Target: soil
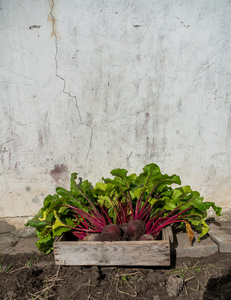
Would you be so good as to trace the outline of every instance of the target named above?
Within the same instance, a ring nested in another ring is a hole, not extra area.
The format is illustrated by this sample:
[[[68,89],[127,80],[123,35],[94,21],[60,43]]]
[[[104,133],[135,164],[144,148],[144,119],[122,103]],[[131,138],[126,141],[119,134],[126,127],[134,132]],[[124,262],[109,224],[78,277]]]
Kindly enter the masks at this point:
[[[166,290],[166,284],[169,277],[173,275],[183,279],[183,287],[177,297],[171,297],[172,300],[177,299],[226,300],[231,299],[231,254],[217,253],[208,257],[200,258],[180,258],[175,261],[173,259],[171,267],[161,268],[153,267],[143,268],[111,267],[99,267],[59,266],[55,265],[53,254],[45,255],[41,254],[33,255],[20,254],[13,256],[7,255],[0,257],[0,299],[6,300],[15,299],[43,299],[66,300],[80,299],[81,300],[119,300],[123,299],[156,300],[161,300],[170,299]]]

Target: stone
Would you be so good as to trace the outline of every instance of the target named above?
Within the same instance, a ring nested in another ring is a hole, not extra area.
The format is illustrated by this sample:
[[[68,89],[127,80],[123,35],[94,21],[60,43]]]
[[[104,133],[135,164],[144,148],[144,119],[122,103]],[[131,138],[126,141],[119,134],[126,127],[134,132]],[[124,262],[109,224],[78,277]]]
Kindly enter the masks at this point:
[[[177,275],[172,275],[170,276],[169,277],[167,281],[166,287],[166,291],[167,291],[169,297],[177,297],[182,289],[183,287],[183,279],[176,276]]]
[[[175,251],[176,251],[176,256],[177,258],[182,257],[205,257],[213,254],[217,252],[218,252],[218,245],[208,236],[199,242],[198,241],[199,234],[198,234],[194,232],[195,240],[192,247],[191,245],[188,238],[187,233],[178,233],[176,234],[177,244]]]
[[[195,291],[191,293],[190,294],[190,299],[193,300],[201,300],[205,299],[203,294],[205,293],[201,293],[199,296],[198,293],[199,292]]]
[[[38,236],[36,234],[36,229],[32,227],[27,227],[29,228],[19,229],[12,231],[12,235],[13,234],[20,238],[27,238],[34,237]]]
[[[13,248],[19,242],[19,238],[9,233],[4,233],[0,234],[0,252],[1,254],[5,254],[11,252]]]
[[[4,220],[1,220],[0,223],[0,234],[12,232],[14,229],[15,231],[15,226],[11,225]]]
[[[36,253],[40,253],[40,252],[36,246],[35,244],[38,240],[38,238],[20,238],[19,242],[17,244],[14,248],[14,249],[8,254],[13,255],[24,253],[29,253],[31,254]]]
[[[227,207],[223,208],[222,209],[222,215],[220,216],[215,216],[215,217],[218,222],[229,221],[230,223],[231,219],[231,209]]]
[[[211,224],[210,227],[209,235],[213,241],[214,241],[217,243],[219,250],[219,252],[224,253],[231,253],[231,222],[221,222],[220,225],[222,226],[218,226],[214,224]]]

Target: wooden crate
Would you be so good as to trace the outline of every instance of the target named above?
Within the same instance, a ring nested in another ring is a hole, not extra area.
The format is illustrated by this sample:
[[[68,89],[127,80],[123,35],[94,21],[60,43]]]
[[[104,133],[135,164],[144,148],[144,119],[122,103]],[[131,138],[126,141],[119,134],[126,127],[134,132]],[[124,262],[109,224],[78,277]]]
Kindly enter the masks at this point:
[[[162,240],[146,241],[115,241],[111,242],[89,241],[69,241],[65,240],[65,236],[54,243],[54,251],[55,263],[58,265],[73,265],[90,266],[94,265],[103,266],[170,266],[170,237],[172,233],[170,226],[162,231]]]

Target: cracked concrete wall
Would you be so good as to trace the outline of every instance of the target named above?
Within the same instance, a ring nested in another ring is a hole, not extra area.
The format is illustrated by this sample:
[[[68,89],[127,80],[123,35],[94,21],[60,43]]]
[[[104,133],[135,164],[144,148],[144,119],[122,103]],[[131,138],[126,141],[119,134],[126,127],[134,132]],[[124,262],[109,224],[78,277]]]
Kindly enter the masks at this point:
[[[199,190],[204,197],[229,210],[230,206],[231,178],[230,140],[231,134],[231,103],[230,99],[231,61],[231,2],[222,0],[151,1],[135,0],[122,1],[38,0],[1,0],[0,5],[1,72],[0,147],[1,156],[0,163],[0,216],[19,227],[42,206],[43,198],[54,191],[56,186],[68,187],[71,172],[78,172],[80,176],[95,183],[103,176],[108,177],[111,169],[118,167],[126,168],[131,172],[141,173],[144,164],[156,162],[164,173],[180,175],[183,184],[190,184],[193,189]]]

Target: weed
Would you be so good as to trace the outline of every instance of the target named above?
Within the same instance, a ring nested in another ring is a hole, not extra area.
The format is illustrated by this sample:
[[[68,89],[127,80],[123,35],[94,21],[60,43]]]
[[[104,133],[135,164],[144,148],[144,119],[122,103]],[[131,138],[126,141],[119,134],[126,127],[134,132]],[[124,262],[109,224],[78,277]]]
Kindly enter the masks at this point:
[[[180,268],[174,270],[170,270],[166,275],[170,275],[174,274],[183,279],[187,279],[186,278],[195,276],[195,274],[203,270],[205,269],[203,268],[214,267],[216,266],[212,265],[204,265],[198,266],[198,262],[193,266],[191,267],[183,266]]]
[[[31,268],[32,268],[32,263],[34,259],[39,255],[37,253],[34,257],[27,262],[26,262],[25,266]]]
[[[124,275],[126,276],[121,277],[122,282],[123,281],[127,281],[128,280],[128,276]]]

